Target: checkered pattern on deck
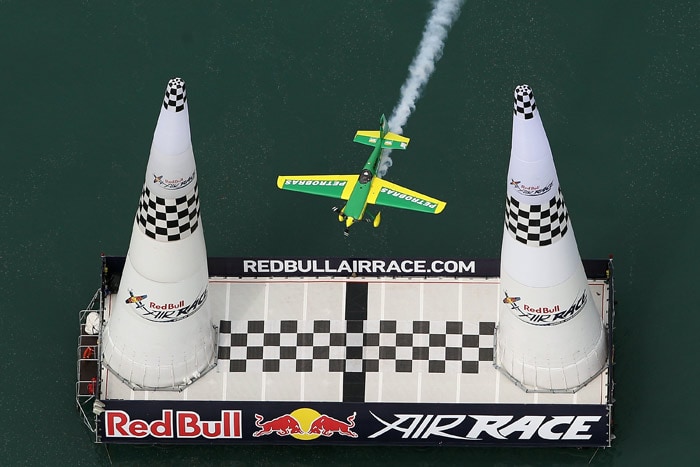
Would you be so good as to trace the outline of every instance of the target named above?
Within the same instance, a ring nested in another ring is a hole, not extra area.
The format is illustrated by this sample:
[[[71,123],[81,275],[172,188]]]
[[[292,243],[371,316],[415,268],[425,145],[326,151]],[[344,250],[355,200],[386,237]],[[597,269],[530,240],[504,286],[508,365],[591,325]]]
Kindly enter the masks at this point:
[[[563,237],[567,233],[569,217],[560,188],[557,194],[546,203],[541,205],[533,204],[525,204],[510,196],[506,197],[506,206],[505,223],[508,231],[516,240],[529,246],[546,246],[554,243]]]
[[[180,78],[173,78],[167,84],[163,105],[166,110],[173,110],[177,112],[184,110],[184,107],[187,100],[185,82]]]
[[[533,118],[536,107],[536,103],[531,88],[527,85],[520,85],[515,88],[514,95],[514,114],[520,114],[523,118],[528,119]]]
[[[218,360],[228,360],[229,372],[369,372],[478,373],[479,361],[493,361],[494,322],[467,324],[460,321],[416,321],[370,320],[364,321],[322,320],[308,321],[280,320],[274,321],[220,321]]]
[[[183,239],[191,235],[197,228],[199,224],[199,206],[198,187],[196,183],[194,189],[188,195],[177,198],[163,198],[155,195],[144,185],[136,216],[136,220],[141,231],[149,237],[159,241],[174,241]]]

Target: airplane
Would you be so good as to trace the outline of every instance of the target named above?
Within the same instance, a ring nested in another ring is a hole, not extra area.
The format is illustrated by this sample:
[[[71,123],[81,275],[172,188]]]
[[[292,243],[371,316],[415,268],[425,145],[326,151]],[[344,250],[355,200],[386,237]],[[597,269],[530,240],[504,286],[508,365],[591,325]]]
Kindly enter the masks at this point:
[[[148,297],[146,296],[148,295],[140,295],[136,296],[134,295],[132,290],[129,290],[130,297],[128,297],[125,301],[126,304],[132,303],[136,305],[137,309],[141,308],[145,309],[145,305],[141,301]]]
[[[520,311],[519,307],[516,303],[516,302],[521,300],[521,298],[519,297],[513,297],[509,296],[507,292],[503,292],[505,293],[505,298],[504,298],[502,303],[511,305],[511,308]]]
[[[345,175],[320,175],[278,176],[277,185],[279,189],[301,192],[345,200],[346,204],[342,208],[334,207],[333,211],[338,213],[338,220],[345,223],[344,235],[349,236],[349,228],[356,222],[364,219],[376,228],[381,223],[381,211],[374,214],[367,209],[368,204],[372,204],[436,214],[442,212],[447,203],[387,181],[376,175],[383,150],[406,149],[410,139],[388,131],[388,122],[383,114],[380,119],[380,131],[357,130],[353,141],[370,146],[374,148],[369,158],[359,174]]]

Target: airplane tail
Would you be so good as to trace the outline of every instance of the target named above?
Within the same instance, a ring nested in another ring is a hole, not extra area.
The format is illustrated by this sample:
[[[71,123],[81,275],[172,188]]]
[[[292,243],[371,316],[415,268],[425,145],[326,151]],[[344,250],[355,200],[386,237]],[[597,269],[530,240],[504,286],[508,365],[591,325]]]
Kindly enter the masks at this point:
[[[369,131],[361,130],[357,131],[353,141],[356,142],[374,147],[376,147],[379,141],[382,140],[382,148],[393,150],[396,149],[406,149],[410,139],[392,132],[388,131],[388,122],[383,114],[380,119],[380,131]]]
[[[388,132],[389,134],[388,122],[384,114],[382,114],[380,118],[380,133],[381,137],[385,137]]]

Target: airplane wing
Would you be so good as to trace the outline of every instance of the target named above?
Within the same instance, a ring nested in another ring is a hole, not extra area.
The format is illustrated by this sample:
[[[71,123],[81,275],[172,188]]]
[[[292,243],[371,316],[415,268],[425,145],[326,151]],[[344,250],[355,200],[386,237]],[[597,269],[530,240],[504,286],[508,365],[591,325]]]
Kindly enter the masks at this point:
[[[430,213],[439,214],[446,207],[446,202],[441,201],[436,199],[379,178],[375,176],[367,202],[373,204]]]
[[[279,176],[277,180],[277,186],[281,189],[347,200],[350,196],[359,176],[356,173],[351,175],[327,175]]]

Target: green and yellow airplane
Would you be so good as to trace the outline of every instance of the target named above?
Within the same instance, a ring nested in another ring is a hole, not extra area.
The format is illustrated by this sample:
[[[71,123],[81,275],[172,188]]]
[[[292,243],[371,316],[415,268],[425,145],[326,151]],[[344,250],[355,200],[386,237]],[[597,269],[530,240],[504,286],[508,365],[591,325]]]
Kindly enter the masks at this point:
[[[339,208],[334,206],[333,210],[338,213],[339,222],[344,222],[346,227],[344,233],[348,236],[350,226],[357,221],[364,219],[375,227],[379,226],[381,219],[381,213],[373,214],[367,210],[367,205],[372,204],[436,214],[442,212],[447,203],[430,197],[387,181],[376,175],[382,150],[406,149],[410,139],[388,131],[388,126],[385,116],[381,115],[379,131],[357,131],[353,141],[374,147],[370,156],[359,175],[320,175],[278,176],[277,186],[282,189],[346,200],[345,207]]]

